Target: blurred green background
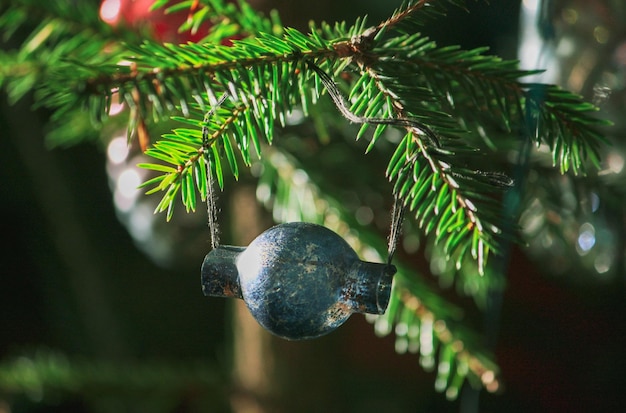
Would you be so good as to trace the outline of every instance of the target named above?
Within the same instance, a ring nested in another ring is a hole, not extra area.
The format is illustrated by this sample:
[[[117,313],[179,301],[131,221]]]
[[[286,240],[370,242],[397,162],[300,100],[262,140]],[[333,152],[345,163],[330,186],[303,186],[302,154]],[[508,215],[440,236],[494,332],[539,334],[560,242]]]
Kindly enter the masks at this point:
[[[106,164],[106,147],[96,142],[49,150],[44,143],[47,112],[30,110],[30,97],[10,107],[4,95],[0,95],[0,217],[0,232],[4,240],[0,260],[0,412],[180,412],[263,411],[312,412],[455,412],[464,410],[464,397],[451,403],[433,390],[434,373],[424,373],[414,355],[395,355],[393,338],[378,339],[362,316],[353,316],[346,325],[328,336],[310,342],[286,342],[263,335],[267,353],[259,365],[272,367],[259,379],[267,381],[264,394],[255,394],[232,380],[233,326],[238,311],[232,301],[202,297],[198,273],[204,254],[209,251],[208,232],[199,232],[194,221],[179,223],[178,230],[163,228],[164,234],[175,239],[180,256],[169,267],[158,265],[138,248],[116,215]],[[574,411],[611,411],[622,403],[626,317],[623,274],[612,284],[574,284],[541,274],[541,263],[531,263],[518,251],[514,253],[496,355],[501,368],[505,387],[500,395],[481,395],[481,412]],[[490,4],[470,2],[471,14],[456,10],[424,31],[441,44],[459,44],[466,48],[488,45],[504,58],[516,58],[519,1],[505,0]],[[352,20],[366,13],[374,23],[388,15],[400,2],[360,1],[334,1],[298,2],[280,0],[255,3],[262,9],[277,8],[285,24],[304,29],[309,20]],[[221,196],[224,243],[233,238],[227,206],[238,193],[233,188]],[[43,377],[29,377],[33,363],[40,366]],[[23,387],[10,387],[11,374],[19,375]],[[268,214],[256,208],[260,222],[269,225]],[[252,186],[243,181],[240,188],[243,198]]]

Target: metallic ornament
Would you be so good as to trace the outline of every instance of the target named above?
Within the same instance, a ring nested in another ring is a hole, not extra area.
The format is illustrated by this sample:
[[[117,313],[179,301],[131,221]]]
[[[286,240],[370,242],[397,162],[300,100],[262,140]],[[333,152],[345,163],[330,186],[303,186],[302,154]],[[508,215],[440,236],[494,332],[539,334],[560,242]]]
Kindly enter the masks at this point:
[[[242,298],[257,321],[270,332],[285,339],[295,340],[315,338],[329,333],[345,322],[352,313],[383,314],[389,302],[393,275],[397,271],[393,265],[361,261],[354,250],[338,235],[325,227],[309,223],[293,222],[272,227],[256,238],[247,248],[234,246],[218,246],[206,255],[201,269],[203,293],[207,296],[230,297]]]

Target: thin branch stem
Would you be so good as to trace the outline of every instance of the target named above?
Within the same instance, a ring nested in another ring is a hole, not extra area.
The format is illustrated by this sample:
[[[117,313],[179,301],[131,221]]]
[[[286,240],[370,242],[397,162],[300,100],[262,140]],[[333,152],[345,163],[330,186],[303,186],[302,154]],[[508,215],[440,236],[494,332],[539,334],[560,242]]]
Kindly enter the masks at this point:
[[[407,18],[421,9],[427,5],[433,2],[433,0],[419,0],[413,5],[398,13],[396,13],[375,27],[375,31],[369,35],[372,40],[382,29],[387,30],[397,25]]]
[[[126,83],[136,83],[142,81],[159,83],[161,78],[180,76],[186,74],[205,74],[212,75],[217,72],[233,70],[239,68],[249,68],[270,63],[295,62],[300,60],[304,57],[315,59],[327,57],[332,57],[335,53],[335,49],[320,49],[322,50],[295,52],[290,54],[270,55],[239,59],[217,63],[190,65],[182,65],[175,68],[150,68],[149,73],[139,70],[126,73],[117,73],[109,75],[100,76],[86,80],[85,89],[93,93],[99,93],[103,89],[111,90],[119,87]]]
[[[466,215],[471,222],[476,225],[478,230],[482,233],[484,229],[480,220],[468,205],[468,200],[460,194],[458,185],[452,177],[446,172],[446,168],[438,161],[433,158],[423,140],[418,137],[421,135],[425,135],[430,139],[430,135],[435,133],[428,128],[429,134],[424,134],[424,129],[417,129],[412,126],[407,126],[406,128],[413,138],[419,149],[421,154],[428,162],[433,172],[440,175],[446,184],[455,190],[456,199],[464,210]],[[410,115],[406,113],[404,106],[384,84],[376,71],[369,67],[362,68],[367,72],[369,76],[375,79],[378,88],[393,101],[393,108],[399,118],[410,118]]]
[[[464,361],[475,376],[479,378],[487,388],[493,391],[499,387],[497,372],[494,368],[487,365],[477,357],[467,348],[467,344],[457,337],[460,336],[452,331],[445,321],[436,317],[434,313],[423,304],[410,290],[403,288],[398,294],[404,306],[414,312],[418,318],[422,320],[427,319],[434,320],[433,332],[441,343],[453,346],[455,351],[455,358],[460,361]]]

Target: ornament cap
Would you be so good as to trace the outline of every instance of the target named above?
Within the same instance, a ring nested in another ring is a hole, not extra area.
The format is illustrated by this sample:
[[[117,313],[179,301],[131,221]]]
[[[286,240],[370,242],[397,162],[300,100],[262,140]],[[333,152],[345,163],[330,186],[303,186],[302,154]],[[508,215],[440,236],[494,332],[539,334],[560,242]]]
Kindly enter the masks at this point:
[[[349,280],[345,293],[346,299],[351,302],[353,311],[357,313],[382,314],[386,311],[390,298],[393,276],[397,270],[394,265],[369,262],[359,260],[354,263],[348,276]]]
[[[211,251],[206,255],[201,268],[201,275],[202,291],[205,296],[243,298],[239,278],[239,274],[236,263],[239,256],[246,248],[235,246],[219,246]]]

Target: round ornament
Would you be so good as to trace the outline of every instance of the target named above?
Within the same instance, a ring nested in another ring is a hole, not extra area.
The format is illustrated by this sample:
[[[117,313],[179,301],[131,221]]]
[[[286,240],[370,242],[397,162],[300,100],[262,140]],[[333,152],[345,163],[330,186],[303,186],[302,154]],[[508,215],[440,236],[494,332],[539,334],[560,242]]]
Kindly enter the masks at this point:
[[[309,223],[294,222],[275,226],[261,234],[247,247],[219,246],[207,254],[202,265],[202,283],[203,293],[208,296],[234,297],[243,299],[255,319],[265,328],[277,336],[292,340],[315,338],[329,333],[345,322],[352,313],[382,314],[386,310],[390,296],[392,280],[395,269],[392,265],[361,261],[354,250],[338,235],[325,227]]]

